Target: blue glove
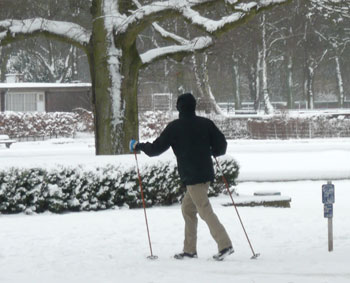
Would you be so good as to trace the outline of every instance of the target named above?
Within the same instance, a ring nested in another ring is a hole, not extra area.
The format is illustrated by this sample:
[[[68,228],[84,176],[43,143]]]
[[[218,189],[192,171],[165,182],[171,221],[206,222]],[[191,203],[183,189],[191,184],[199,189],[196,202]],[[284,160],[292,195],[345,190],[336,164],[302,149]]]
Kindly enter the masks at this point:
[[[132,139],[131,139],[129,144],[129,148],[131,153],[134,153],[135,149],[135,148],[138,143],[136,140]]]

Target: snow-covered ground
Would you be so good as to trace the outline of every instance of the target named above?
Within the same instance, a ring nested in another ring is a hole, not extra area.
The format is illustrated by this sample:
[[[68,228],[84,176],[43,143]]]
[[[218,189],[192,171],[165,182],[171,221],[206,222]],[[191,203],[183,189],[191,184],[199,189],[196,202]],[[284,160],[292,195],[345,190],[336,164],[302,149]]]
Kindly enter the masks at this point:
[[[350,248],[350,139],[327,139],[321,140],[273,141],[229,141],[228,154],[233,155],[241,165],[238,189],[240,194],[251,195],[257,191],[275,190],[292,198],[291,208],[245,207],[238,208],[255,251],[262,255],[256,260],[250,260],[252,254],[233,207],[221,206],[230,201],[228,196],[224,195],[211,199],[214,209],[228,231],[234,244],[235,253],[223,262],[215,262],[210,258],[217,250],[204,222],[199,221],[198,242],[199,259],[179,261],[172,258],[174,253],[181,251],[183,238],[183,221],[179,205],[147,208],[153,251],[159,258],[153,262],[145,258],[150,254],[142,209],[129,210],[125,208],[99,212],[70,213],[59,215],[48,213],[33,215],[0,215],[0,282],[8,283],[75,282],[81,283],[110,282],[180,283],[193,282],[209,283],[232,282],[252,282],[265,283],[298,282],[303,283],[350,282],[349,260]],[[111,163],[134,167],[135,161],[133,155],[117,156],[94,156],[93,137],[82,137],[75,139],[61,139],[37,142],[14,143],[9,150],[0,144],[0,169],[11,166],[29,167],[34,166],[54,167],[58,164],[96,166]],[[328,252],[327,221],[323,216],[323,205],[321,201],[321,187],[330,178],[335,185],[334,226],[334,252]],[[171,150],[159,157],[150,158],[142,154],[138,157],[141,167],[145,164],[173,158]]]

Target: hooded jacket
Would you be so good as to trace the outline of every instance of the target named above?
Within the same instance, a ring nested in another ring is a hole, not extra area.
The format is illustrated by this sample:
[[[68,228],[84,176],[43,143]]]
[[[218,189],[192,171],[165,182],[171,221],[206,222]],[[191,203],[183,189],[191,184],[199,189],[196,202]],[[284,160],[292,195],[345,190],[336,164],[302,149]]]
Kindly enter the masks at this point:
[[[211,155],[218,156],[225,154],[227,146],[226,140],[224,136],[212,121],[206,118],[195,115],[196,101],[192,94],[188,93],[178,96],[177,105],[177,109],[179,112],[179,118],[169,123],[157,139],[152,143],[138,143],[135,149],[144,151],[149,156],[157,156],[164,152],[171,146],[177,159],[178,169],[181,181],[186,185],[191,185],[213,181],[214,177],[214,171]]]

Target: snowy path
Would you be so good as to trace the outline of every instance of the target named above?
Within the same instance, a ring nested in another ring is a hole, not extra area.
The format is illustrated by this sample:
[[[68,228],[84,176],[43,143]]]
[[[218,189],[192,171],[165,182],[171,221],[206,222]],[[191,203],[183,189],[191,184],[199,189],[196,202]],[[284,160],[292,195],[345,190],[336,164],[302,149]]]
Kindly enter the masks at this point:
[[[302,180],[350,179],[350,138],[337,139],[293,140],[288,141],[272,140],[265,141],[255,140],[245,140],[229,141],[227,154],[232,155],[239,163],[241,167],[239,181],[279,181]],[[25,142],[12,145],[10,150],[0,146],[0,168],[15,166],[30,167],[39,166],[49,168],[55,167],[59,164],[76,166],[78,163],[88,167],[102,166],[106,164],[112,164],[131,167],[135,165],[134,155],[112,156],[95,156],[92,137],[83,137],[76,139],[57,139],[40,142]],[[174,160],[174,154],[169,150],[159,157],[150,158],[143,154],[138,157],[140,164],[148,164],[166,160]]]
[[[204,223],[199,220],[198,247],[199,258],[195,260],[178,261],[172,258],[174,253],[181,251],[183,238],[183,222],[179,205],[147,209],[154,254],[160,257],[155,261],[146,260],[149,250],[143,213],[140,209],[132,210],[122,209],[99,212],[70,213],[61,215],[47,213],[38,215],[0,215],[0,283],[63,283],[106,283],[113,282],[140,283],[194,283],[254,282],[263,283],[350,283],[349,255],[350,251],[350,180],[335,180],[340,179],[350,179],[350,140],[346,139],[332,140],[298,141],[230,141],[228,151],[241,163],[241,174],[238,189],[241,194],[249,194],[261,190],[275,190],[292,198],[291,208],[241,207],[239,209],[255,251],[262,254],[257,260],[250,260],[251,253],[233,208],[220,205],[229,202],[229,198],[224,195],[211,200],[216,212],[231,236],[236,252],[224,262],[215,262],[210,258],[217,250]],[[11,166],[39,166],[54,167],[58,164],[95,166],[110,163],[134,166],[133,156],[128,155],[116,157],[95,157],[91,137],[74,140],[68,139],[14,144],[9,150],[0,146],[0,169]],[[321,187],[329,177],[334,180],[336,195],[334,210],[334,251],[329,254],[327,246],[327,221],[323,216],[323,206],[321,200]],[[140,164],[147,164],[161,160],[173,159],[173,154],[169,151],[160,157],[151,159],[144,155],[140,155]],[[282,180],[306,179],[316,179],[320,181],[307,181],[275,182]],[[248,180],[265,181],[257,183]]]
[[[260,141],[256,140],[242,141],[229,141],[228,152],[240,163],[241,167],[239,181],[274,181],[307,180],[342,179],[350,179],[350,139],[317,139],[315,140],[294,140],[284,141],[276,140]]]
[[[54,282],[150,282],[156,283],[195,282],[243,282],[275,283],[288,282],[320,282],[345,283],[350,281],[349,261],[350,245],[350,212],[348,206],[350,194],[350,181],[336,181],[336,196],[334,226],[334,251],[329,253],[327,247],[327,221],[323,216],[320,192],[322,181],[303,181],[282,183],[243,183],[240,189],[248,193],[258,190],[272,189],[281,191],[283,195],[292,196],[292,207],[288,209],[259,207],[239,209],[254,248],[261,256],[256,260],[250,260],[251,252],[238,221],[233,207],[224,207],[220,205],[228,201],[228,196],[223,196],[212,199],[214,209],[226,227],[233,241],[236,252],[224,262],[215,262],[211,260],[212,254],[216,252],[216,248],[203,221],[199,221],[198,259],[194,260],[178,261],[172,258],[173,253],[180,252],[183,238],[183,222],[179,205],[147,209],[154,253],[160,257],[157,261],[150,261],[145,258],[150,254],[148,245],[142,209],[132,210],[124,209],[100,212],[80,213],[72,213],[61,215],[46,214],[30,216],[20,215],[0,217],[0,282]]]

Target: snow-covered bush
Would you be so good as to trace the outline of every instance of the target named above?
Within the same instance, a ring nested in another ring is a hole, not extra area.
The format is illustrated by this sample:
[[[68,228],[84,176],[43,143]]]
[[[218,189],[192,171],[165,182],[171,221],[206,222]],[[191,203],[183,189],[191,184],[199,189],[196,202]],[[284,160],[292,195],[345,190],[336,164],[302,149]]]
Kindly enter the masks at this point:
[[[77,114],[76,119],[76,123],[77,131],[80,132],[94,132],[94,120],[93,113],[83,108],[75,108],[73,111]]]
[[[72,137],[77,132],[93,132],[93,113],[80,108],[75,110],[75,112],[14,112],[10,111],[4,112],[0,112],[0,134],[4,134],[8,135],[12,138],[25,138],[29,137],[33,138],[46,137]]]
[[[213,119],[213,120],[217,126],[224,134],[227,139],[245,139],[250,138],[250,134],[247,127],[247,119],[236,119],[232,117],[226,117],[222,119],[219,118],[221,117],[217,117]]]
[[[156,138],[160,134],[167,124],[178,117],[178,113],[166,111],[148,111],[140,113],[139,117],[140,125],[140,138],[144,140]],[[247,129],[247,120],[243,119],[236,119],[233,117],[225,117],[218,115],[211,115],[202,112],[198,115],[206,117],[214,121],[214,122],[226,136],[226,138],[233,139],[240,139],[249,138],[249,133]]]
[[[71,136],[75,133],[76,129],[75,118],[75,114],[71,113],[44,113],[30,112],[26,113],[22,112],[2,112],[0,115],[0,133],[9,135],[11,138],[28,137],[35,137],[46,136],[50,137],[59,136]]]
[[[142,203],[137,175],[134,167],[126,169],[110,166],[88,170],[82,166],[75,168],[58,168],[54,170],[49,170],[42,168],[33,168],[29,169],[13,168],[0,172],[0,213],[17,213],[21,212],[32,213],[40,213],[46,211],[58,213],[69,211],[81,211],[100,210],[124,206],[131,208],[141,207]],[[159,205],[170,205],[181,201],[184,193],[184,189],[179,179],[176,164],[167,162],[142,168],[142,181],[145,199],[148,206]],[[228,182],[233,186],[238,175],[239,168],[234,159],[228,158],[220,162]],[[209,195],[216,196],[225,189],[224,185],[221,180],[221,176],[217,172],[215,181],[210,188]]]
[[[250,138],[259,139],[270,139],[309,138],[332,137],[350,137],[350,115],[323,114],[319,114],[303,116],[302,115],[296,116],[280,115],[263,117],[257,117],[253,119],[229,117],[200,113],[201,116],[206,116],[214,121],[217,126],[225,135],[227,139],[246,139]],[[38,113],[6,112],[0,112],[0,134],[4,134],[8,135],[12,138],[24,138],[28,137],[39,138],[43,137],[74,136],[76,132],[88,132],[92,133],[94,129],[94,124],[93,113],[84,109],[79,108],[74,110],[74,112]],[[149,111],[140,113],[139,118],[140,127],[139,128],[141,140],[155,139],[159,135],[169,122],[178,117],[176,112]]]
[[[147,111],[145,112],[141,112],[139,116],[139,125],[140,123],[139,130],[141,139],[151,139],[157,137],[164,129],[168,123],[174,119],[173,117],[173,113],[168,111],[164,112],[165,111]]]
[[[315,138],[338,137],[350,137],[350,115],[340,115],[318,114],[310,116],[299,116],[295,117],[281,116],[276,116],[259,119],[249,120],[247,126],[250,136],[256,139],[280,139],[303,138]]]

